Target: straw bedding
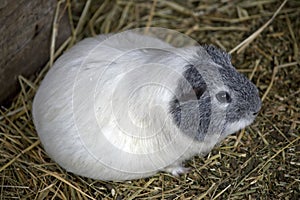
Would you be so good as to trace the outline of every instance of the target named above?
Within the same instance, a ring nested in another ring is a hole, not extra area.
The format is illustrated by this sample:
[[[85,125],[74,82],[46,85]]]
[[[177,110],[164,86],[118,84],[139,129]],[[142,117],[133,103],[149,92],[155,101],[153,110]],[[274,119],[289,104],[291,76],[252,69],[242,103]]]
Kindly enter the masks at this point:
[[[147,1],[130,1],[114,0],[94,1],[72,0],[65,4],[58,2],[59,8],[67,10],[72,28],[72,36],[56,51],[52,49],[51,58],[39,73],[32,77],[18,77],[21,90],[9,107],[1,107],[0,128],[0,199],[296,199],[300,199],[300,69],[299,65],[300,23],[300,1],[294,0],[285,1],[273,0],[211,0],[167,1],[163,0]],[[66,49],[83,38],[101,33],[116,32],[133,28],[152,26],[169,28],[186,34],[202,43],[213,44],[232,53],[233,63],[240,71],[248,76],[258,87],[263,101],[263,107],[256,121],[249,127],[228,137],[205,157],[195,157],[184,164],[192,168],[191,172],[180,177],[174,177],[163,172],[149,178],[119,183],[98,181],[74,175],[61,168],[46,155],[39,141],[32,122],[31,105],[37,87],[54,60]]]

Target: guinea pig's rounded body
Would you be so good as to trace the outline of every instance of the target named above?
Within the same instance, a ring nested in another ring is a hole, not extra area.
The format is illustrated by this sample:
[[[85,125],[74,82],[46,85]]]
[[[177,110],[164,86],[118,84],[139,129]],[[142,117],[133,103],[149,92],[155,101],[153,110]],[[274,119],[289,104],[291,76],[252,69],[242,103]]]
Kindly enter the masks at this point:
[[[209,48],[193,47],[178,49],[160,40],[150,37],[129,33],[125,35],[102,35],[81,41],[58,59],[49,71],[38,90],[33,103],[33,117],[35,126],[43,146],[50,157],[65,169],[76,174],[96,179],[117,181],[134,179],[150,176],[162,170],[168,171],[175,175],[186,172],[186,168],[180,166],[181,162],[197,154],[207,153],[214,145],[227,135],[232,133],[246,126],[252,122],[254,117],[239,119],[231,119],[227,116],[229,107],[228,102],[219,106],[210,106],[215,101],[222,100],[222,95],[211,96],[221,91],[230,89],[225,79],[219,83],[210,80],[209,73],[221,67],[217,60],[210,58]],[[259,111],[260,103],[257,92],[250,91],[257,104],[252,113]],[[201,62],[207,63],[207,68],[195,67],[202,73],[194,72],[190,66],[201,66],[196,60],[200,57]],[[222,70],[213,79],[222,79]],[[236,95],[232,93],[233,102]],[[195,73],[200,76],[195,78]]]

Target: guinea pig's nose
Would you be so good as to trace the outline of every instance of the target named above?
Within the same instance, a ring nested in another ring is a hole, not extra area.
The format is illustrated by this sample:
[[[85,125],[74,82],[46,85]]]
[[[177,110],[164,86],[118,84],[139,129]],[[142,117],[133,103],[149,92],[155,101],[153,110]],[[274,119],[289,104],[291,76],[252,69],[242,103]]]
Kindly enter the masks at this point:
[[[261,109],[261,105],[262,107],[261,102],[259,99],[259,104],[252,109],[251,112],[252,110],[252,114],[254,117],[255,115],[256,117]]]
[[[253,116],[257,116],[260,110],[260,106],[258,109],[254,110],[252,110],[252,114]]]
[[[251,113],[255,116],[259,113],[257,112],[256,112]]]

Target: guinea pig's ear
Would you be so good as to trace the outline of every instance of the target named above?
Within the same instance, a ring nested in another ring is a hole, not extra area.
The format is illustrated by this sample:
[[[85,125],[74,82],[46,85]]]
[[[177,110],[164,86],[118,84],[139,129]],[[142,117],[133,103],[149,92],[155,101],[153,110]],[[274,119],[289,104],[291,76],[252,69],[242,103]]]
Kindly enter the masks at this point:
[[[179,101],[182,102],[188,101],[191,100],[197,100],[195,99],[199,100],[205,91],[206,91],[207,87],[206,85],[198,85],[200,86],[193,87],[192,90],[187,91],[189,92],[185,92],[180,96]]]
[[[211,57],[212,61],[221,66],[225,68],[228,67],[232,66],[231,62],[231,58],[230,54],[229,54],[222,50],[212,45],[204,45],[203,47],[209,55]]]
[[[203,94],[207,89],[207,86],[204,80],[198,70],[192,65],[188,65],[187,67],[186,65],[186,70],[184,74],[184,78],[185,78],[184,84],[189,84],[191,89],[183,91],[179,99],[181,101],[195,100],[200,99]]]

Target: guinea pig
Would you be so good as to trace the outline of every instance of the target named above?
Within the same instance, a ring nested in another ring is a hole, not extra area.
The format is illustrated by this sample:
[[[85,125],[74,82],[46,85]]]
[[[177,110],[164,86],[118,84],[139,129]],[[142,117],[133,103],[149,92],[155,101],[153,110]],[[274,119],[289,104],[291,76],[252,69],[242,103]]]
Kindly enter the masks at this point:
[[[129,32],[124,32],[118,34],[100,35],[96,37],[84,39],[67,51],[56,61],[43,80],[34,98],[32,110],[34,124],[41,142],[48,155],[63,168],[70,172],[93,179],[119,181],[136,179],[151,176],[160,171],[166,171],[176,176],[188,172],[189,169],[182,166],[182,162],[196,155],[205,155],[218,143],[227,136],[251,124],[262,106],[257,87],[231,65],[231,58],[229,54],[211,45],[198,45],[178,48],[155,37]]]

